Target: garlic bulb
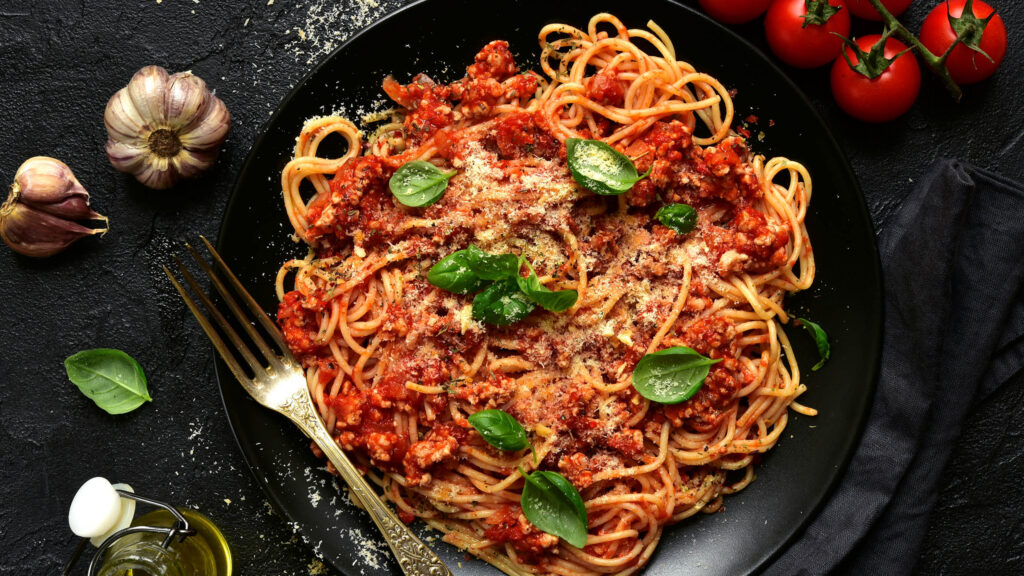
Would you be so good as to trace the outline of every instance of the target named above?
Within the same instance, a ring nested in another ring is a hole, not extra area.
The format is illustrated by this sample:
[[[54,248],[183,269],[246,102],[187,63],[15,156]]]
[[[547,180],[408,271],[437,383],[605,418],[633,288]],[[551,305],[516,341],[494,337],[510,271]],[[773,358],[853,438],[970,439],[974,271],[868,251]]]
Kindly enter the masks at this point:
[[[90,196],[66,164],[57,159],[39,156],[25,161],[17,171],[7,199],[0,208],[0,236],[15,252],[34,257],[46,257],[58,253],[80,238],[97,234],[105,234],[108,230],[108,219],[92,210],[89,205]],[[90,220],[99,220],[103,222],[103,228],[89,228],[80,223]]]
[[[213,166],[230,128],[231,117],[224,103],[209,91],[204,81],[189,71],[170,75],[160,66],[148,66],[137,71],[127,86],[116,93],[108,102],[104,117],[109,139],[106,146],[108,158],[116,169],[133,174],[142,184],[155,189],[167,189],[181,178],[196,178]]]

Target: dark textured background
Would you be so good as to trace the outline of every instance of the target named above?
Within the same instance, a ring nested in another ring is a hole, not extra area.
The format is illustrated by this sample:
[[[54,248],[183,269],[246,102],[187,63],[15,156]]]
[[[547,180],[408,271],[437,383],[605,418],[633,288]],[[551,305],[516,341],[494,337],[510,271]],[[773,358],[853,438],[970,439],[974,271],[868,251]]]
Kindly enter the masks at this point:
[[[384,0],[236,0],[0,0],[0,179],[10,180],[23,159],[46,154],[66,161],[93,196],[93,206],[112,220],[107,237],[82,241],[59,256],[41,262],[20,257],[0,246],[0,317],[4,318],[0,371],[0,574],[56,574],[75,543],[65,521],[68,504],[80,483],[95,474],[132,484],[138,492],[202,510],[219,524],[232,544],[240,574],[329,574],[289,526],[273,513],[252,479],[228,429],[214,381],[211,348],[158,269],[187,239],[216,235],[233,180],[263,122],[310,67],[354,31],[404,3]],[[789,72],[832,126],[860,178],[877,231],[881,231],[924,169],[939,155],[960,158],[1019,179],[1024,177],[1024,110],[1019,101],[1024,89],[1024,6],[1013,0],[996,0],[1012,37],[1009,54],[998,75],[981,85],[966,88],[964,103],[956,106],[932,78],[925,78],[921,100],[907,116],[886,126],[862,125],[841,115],[829,96],[827,70]],[[946,476],[918,569],[925,574],[972,574],[985,565],[989,574],[1014,573],[1024,555],[1024,460],[1022,452],[1024,389],[1019,380],[976,408]],[[216,169],[206,178],[162,192],[149,191],[110,167],[104,156],[103,108],[109,96],[125,84],[137,68],[156,63],[174,71],[190,69],[214,87],[233,114],[234,126]],[[96,347],[122,348],[140,361],[147,372],[154,402],[128,415],[112,417],[96,408],[67,381],[61,361],[75,351]],[[915,30],[935,0],[918,0],[903,20]],[[737,28],[756,45],[764,46],[758,23]]]

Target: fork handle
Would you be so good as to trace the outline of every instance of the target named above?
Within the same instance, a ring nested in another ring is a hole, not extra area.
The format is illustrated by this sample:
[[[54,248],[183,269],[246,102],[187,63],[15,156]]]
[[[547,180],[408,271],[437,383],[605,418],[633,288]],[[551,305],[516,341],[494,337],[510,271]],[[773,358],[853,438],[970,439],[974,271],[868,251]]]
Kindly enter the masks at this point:
[[[330,435],[316,414],[310,401],[307,415],[290,414],[291,419],[304,433],[316,443],[332,463],[378,527],[406,576],[451,576],[451,572],[432,550],[413,534],[406,524],[400,521],[390,509],[373,490]]]

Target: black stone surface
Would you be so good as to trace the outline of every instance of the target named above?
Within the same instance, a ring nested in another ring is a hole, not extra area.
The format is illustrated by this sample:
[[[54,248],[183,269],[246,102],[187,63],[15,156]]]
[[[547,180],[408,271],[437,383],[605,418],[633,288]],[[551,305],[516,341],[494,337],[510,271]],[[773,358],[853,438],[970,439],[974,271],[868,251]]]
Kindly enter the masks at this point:
[[[216,235],[233,179],[263,122],[312,64],[353,31],[404,3],[384,0],[90,0],[2,0],[0,8],[0,179],[10,180],[20,163],[32,155],[50,155],[66,161],[93,196],[93,207],[111,218],[112,230],[105,238],[85,240],[50,260],[29,260],[0,247],[0,318],[4,318],[0,354],[0,574],[56,573],[70,555],[75,540],[66,526],[66,509],[79,484],[95,474],[132,484],[138,492],[196,508],[214,518],[232,542],[239,574],[329,574],[295,532],[271,511],[243,462],[224,417],[213,374],[212,349],[159,270],[187,239]],[[1018,1],[996,0],[1012,38],[1009,53],[998,75],[982,84],[966,88],[963,104],[955,105],[927,72],[918,104],[903,118],[885,126],[866,126],[844,116],[830,99],[827,70],[789,72],[832,126],[860,178],[877,231],[883,229],[923,170],[938,156],[957,157],[1019,179],[1024,177],[1024,75],[1024,8]],[[1018,379],[975,410],[948,473],[917,570],[924,574],[1017,573],[1024,553],[1024,460],[1020,446],[1024,428],[1024,384]],[[103,109],[108,98],[141,66],[156,63],[174,71],[191,69],[217,91],[233,113],[234,127],[215,170],[205,178],[156,193],[111,168],[104,155]],[[93,347],[119,347],[139,359],[148,374],[154,402],[128,415],[112,417],[98,409],[67,381],[62,362],[71,353]],[[919,0],[902,20],[915,30],[935,1]],[[736,28],[759,46],[764,46],[759,23]],[[870,33],[872,25],[857,25],[857,32]]]

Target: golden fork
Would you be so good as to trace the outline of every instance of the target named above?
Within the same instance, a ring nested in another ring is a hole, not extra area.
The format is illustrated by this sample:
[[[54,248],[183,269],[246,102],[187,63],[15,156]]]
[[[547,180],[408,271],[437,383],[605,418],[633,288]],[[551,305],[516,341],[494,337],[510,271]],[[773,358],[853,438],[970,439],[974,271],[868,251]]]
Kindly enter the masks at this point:
[[[226,364],[248,393],[260,404],[284,415],[320,447],[381,531],[404,573],[409,576],[451,576],[451,572],[428,546],[417,538],[395,515],[373,490],[333,439],[319,417],[311,399],[303,371],[287,347],[281,333],[228,267],[209,241],[200,236],[212,256],[220,277],[190,244],[185,245],[264,359],[260,361],[251,351],[230,323],[201,289],[194,278],[178,257],[174,258],[185,280],[210,314],[211,318],[206,316],[171,271],[164,265],[164,270]],[[260,324],[276,346],[276,352],[257,331],[253,319]],[[241,308],[226,286],[226,281],[248,309],[250,316]],[[240,355],[251,370],[252,376],[247,373],[233,351]],[[230,345],[218,334],[217,327],[226,335]]]

